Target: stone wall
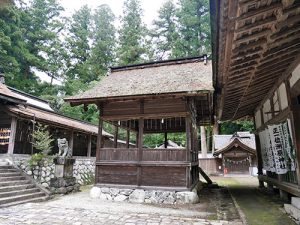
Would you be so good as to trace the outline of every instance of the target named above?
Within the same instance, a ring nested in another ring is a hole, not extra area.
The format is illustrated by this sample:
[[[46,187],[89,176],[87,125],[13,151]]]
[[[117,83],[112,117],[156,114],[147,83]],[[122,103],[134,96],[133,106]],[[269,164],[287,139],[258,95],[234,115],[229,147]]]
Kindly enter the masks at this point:
[[[39,166],[35,166],[31,168],[28,163],[30,156],[28,155],[13,155],[13,163],[18,167],[24,171],[27,175],[31,176],[39,183],[43,186],[47,188],[49,187],[51,177],[54,178],[54,164],[52,159],[46,160]],[[93,157],[89,158],[85,157],[73,157],[76,159],[73,170],[73,175],[76,179],[76,182],[80,185],[93,184],[95,175],[95,158]]]
[[[103,187],[93,187],[90,192],[90,197],[98,199],[101,201],[129,202],[136,203],[140,203],[163,204],[180,204],[199,203],[199,198],[197,193],[201,188],[201,183],[199,182],[192,191],[178,191],[180,192],[174,191],[154,190],[132,189],[122,189]]]

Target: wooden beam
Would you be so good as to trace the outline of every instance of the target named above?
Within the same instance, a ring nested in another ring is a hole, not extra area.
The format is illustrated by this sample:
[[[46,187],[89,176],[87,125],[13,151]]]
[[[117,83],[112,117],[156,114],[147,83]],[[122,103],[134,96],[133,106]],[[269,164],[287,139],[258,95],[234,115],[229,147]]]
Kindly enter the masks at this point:
[[[247,12],[243,14],[239,17],[236,19],[239,21],[241,21],[254,18],[261,15],[262,14],[271,13],[269,12],[274,12],[276,10],[281,8],[282,6],[282,4],[280,3],[275,3],[273,4],[264,6],[252,11],[248,12]]]
[[[11,121],[10,134],[8,148],[7,154],[11,155],[14,154],[14,150],[15,138],[17,126],[17,119],[16,117],[12,117]]]

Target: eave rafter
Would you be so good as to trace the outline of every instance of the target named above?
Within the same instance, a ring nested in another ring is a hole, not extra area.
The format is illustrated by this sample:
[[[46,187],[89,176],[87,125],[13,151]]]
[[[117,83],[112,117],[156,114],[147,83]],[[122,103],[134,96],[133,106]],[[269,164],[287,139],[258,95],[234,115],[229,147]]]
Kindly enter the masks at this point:
[[[218,76],[220,77],[222,92],[219,99],[219,107],[221,107],[218,116],[222,120],[235,119],[254,113],[248,110],[255,109],[276,82],[297,58],[300,52],[300,2],[293,0],[261,0],[257,1],[253,0],[246,0],[234,1],[226,0],[220,2],[219,37],[219,55]]]

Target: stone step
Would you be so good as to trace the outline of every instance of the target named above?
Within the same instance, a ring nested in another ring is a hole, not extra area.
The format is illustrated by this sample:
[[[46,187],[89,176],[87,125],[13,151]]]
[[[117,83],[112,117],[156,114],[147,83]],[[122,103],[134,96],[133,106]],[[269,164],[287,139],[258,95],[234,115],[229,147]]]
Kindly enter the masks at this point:
[[[35,188],[35,184],[29,183],[30,184],[18,185],[10,186],[0,187],[0,193],[5,192],[7,192],[21,190]]]
[[[26,177],[19,175],[20,176],[5,177],[0,177],[0,182],[11,181],[25,180],[26,178]]]
[[[34,193],[38,193],[41,191],[37,188],[29,188],[31,189],[16,190],[5,192],[1,192],[0,195],[0,201],[1,199],[1,198],[5,198],[15,196],[24,195]]]
[[[0,161],[0,166],[3,167],[1,166],[6,166],[10,165],[9,162],[5,161]]]
[[[14,202],[28,200],[41,197],[46,197],[45,193],[41,192],[37,192],[39,193],[33,193],[16,196],[3,198],[0,199],[0,205],[6,204]]]
[[[17,181],[10,181],[0,182],[0,187],[12,186],[19,185],[30,184],[30,181],[28,180],[19,180]]]
[[[291,204],[295,207],[299,209],[300,209],[300,198],[298,197],[292,197],[291,200]]]
[[[40,202],[44,201],[48,199],[47,197],[38,197],[36,198],[28,199],[20,201],[17,201],[5,204],[0,204],[0,208],[4,208],[17,205],[21,204],[32,203]]]
[[[296,208],[296,207],[291,204],[284,204],[284,208],[286,212],[292,216],[294,218],[299,221],[300,219],[300,210]]]
[[[14,167],[10,165],[2,165],[4,166],[0,166],[0,170],[3,169],[14,169]]]
[[[0,167],[0,174],[5,173],[12,172],[18,172],[18,170],[14,168],[8,169],[1,169]],[[2,175],[0,175],[0,176],[1,176]]]
[[[19,176],[22,174],[19,172],[8,172],[6,173],[1,173],[0,177],[8,177]]]

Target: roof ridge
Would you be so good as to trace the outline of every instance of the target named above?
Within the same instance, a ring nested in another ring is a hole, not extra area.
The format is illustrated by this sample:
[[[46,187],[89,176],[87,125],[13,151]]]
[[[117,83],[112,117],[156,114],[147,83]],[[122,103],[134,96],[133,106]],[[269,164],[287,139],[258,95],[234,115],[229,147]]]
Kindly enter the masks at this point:
[[[207,55],[201,55],[203,56],[198,56],[181,58],[164,60],[147,62],[145,63],[135,64],[131,64],[123,66],[110,67],[110,71],[113,72],[115,72],[127,70],[140,69],[156,67],[162,66],[173,65],[181,64],[198,62],[201,61],[205,62],[208,60]]]

